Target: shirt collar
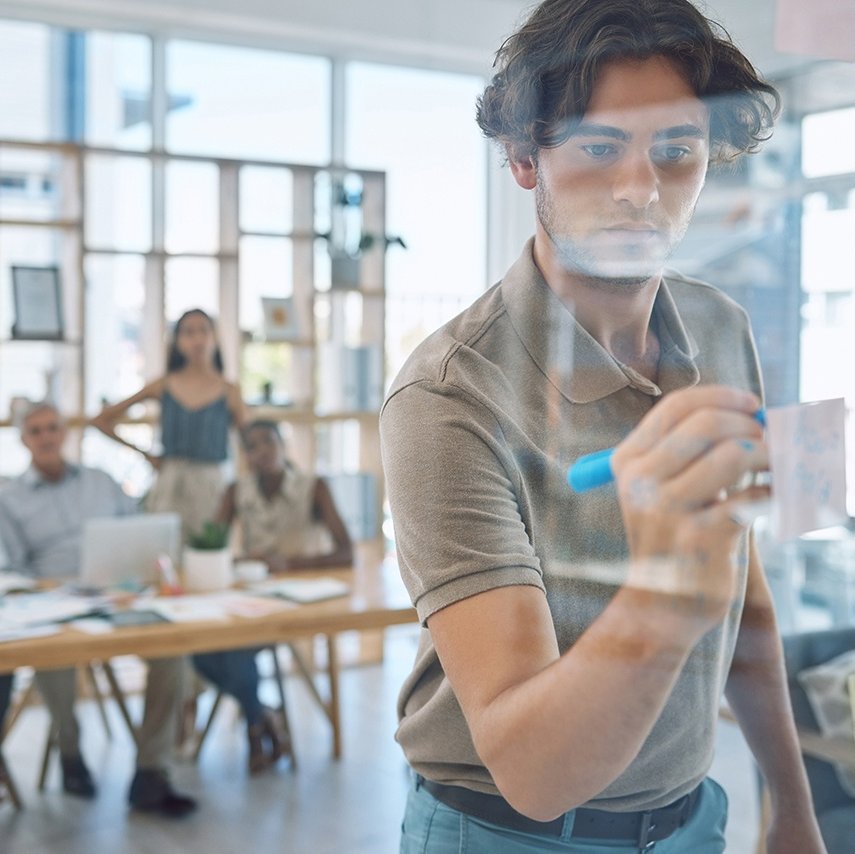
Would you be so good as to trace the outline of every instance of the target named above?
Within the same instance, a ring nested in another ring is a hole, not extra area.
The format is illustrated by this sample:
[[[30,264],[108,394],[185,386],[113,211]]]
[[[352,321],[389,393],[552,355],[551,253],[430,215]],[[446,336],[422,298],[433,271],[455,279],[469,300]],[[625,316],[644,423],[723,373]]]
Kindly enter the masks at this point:
[[[77,477],[81,470],[79,465],[66,461],[66,468],[64,477],[59,481],[48,481],[44,477],[32,463],[21,476],[21,481],[31,488],[38,488],[42,486],[54,485],[65,482],[69,478]]]
[[[665,279],[660,283],[653,311],[660,343],[659,382],[657,386],[619,364],[578,322],[547,284],[533,260],[533,237],[526,244],[522,254],[509,270],[502,282],[502,296],[510,321],[530,356],[550,382],[572,403],[588,403],[602,399],[630,385],[655,397],[678,388],[697,384],[700,375],[694,361],[698,349],[683,324]]]

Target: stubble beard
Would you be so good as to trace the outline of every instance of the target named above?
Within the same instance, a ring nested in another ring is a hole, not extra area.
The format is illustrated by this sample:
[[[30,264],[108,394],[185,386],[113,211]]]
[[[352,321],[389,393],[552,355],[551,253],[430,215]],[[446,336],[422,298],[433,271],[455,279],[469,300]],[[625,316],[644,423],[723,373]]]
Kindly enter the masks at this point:
[[[554,215],[555,207],[549,194],[542,182],[538,182],[535,193],[536,213],[541,226],[555,248],[556,256],[564,270],[574,276],[584,285],[602,292],[632,294],[643,290],[652,278],[660,275],[665,262],[679,243],[679,239],[672,241],[665,251],[654,258],[639,258],[636,266],[630,259],[619,263],[627,268],[625,272],[603,270],[610,263],[617,265],[617,260],[603,259],[581,245],[571,237],[562,233]]]

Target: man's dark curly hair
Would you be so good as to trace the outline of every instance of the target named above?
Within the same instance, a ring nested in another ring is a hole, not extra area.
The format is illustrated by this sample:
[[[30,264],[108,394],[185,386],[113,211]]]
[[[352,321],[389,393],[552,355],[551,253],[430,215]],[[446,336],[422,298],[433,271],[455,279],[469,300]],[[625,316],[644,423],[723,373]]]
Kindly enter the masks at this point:
[[[761,79],[748,59],[739,51],[723,28],[708,19],[687,0],[544,0],[498,51],[494,65],[498,70],[478,101],[477,122],[486,136],[503,145],[513,160],[536,155],[538,149],[555,147],[567,140],[587,109],[598,74],[607,63],[618,60],[641,60],[658,56],[668,58],[682,70],[698,97],[704,99],[710,110],[710,159],[714,162],[727,161],[754,150],[769,136],[781,103],[776,88]]]

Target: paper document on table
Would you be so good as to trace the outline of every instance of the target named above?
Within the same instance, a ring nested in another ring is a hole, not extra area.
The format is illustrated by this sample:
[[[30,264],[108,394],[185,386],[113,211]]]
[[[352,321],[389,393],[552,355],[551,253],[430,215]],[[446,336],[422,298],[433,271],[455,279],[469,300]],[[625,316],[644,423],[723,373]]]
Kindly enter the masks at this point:
[[[213,598],[204,594],[167,597],[159,597],[148,599],[141,599],[134,603],[133,609],[149,610],[158,614],[170,622],[199,622],[228,619],[229,615],[223,606]]]
[[[26,626],[9,626],[0,622],[0,643],[49,636],[60,632],[60,627],[56,625]]]
[[[249,588],[258,593],[270,596],[278,596],[302,604],[348,595],[350,591],[350,585],[345,581],[332,577],[313,578],[273,579],[253,585]]]
[[[31,577],[12,572],[0,572],[0,596],[12,591],[25,590],[33,590],[36,586],[35,580]]]
[[[68,595],[57,592],[24,594],[3,597],[0,601],[0,625],[28,626],[67,621],[97,612],[103,605],[103,600],[93,597],[83,597]]]
[[[261,617],[293,607],[289,603],[272,601],[258,596],[253,596],[237,591],[225,591],[214,593],[144,599],[138,600],[134,605],[135,609],[154,611],[167,620],[173,622],[185,622],[215,620],[223,620],[233,616],[248,617]]]
[[[768,429],[767,439],[769,448],[772,488],[770,528],[773,536],[781,542],[793,539],[807,532],[845,523],[847,519],[845,496],[845,473],[846,463],[844,437],[845,408],[843,398],[769,409],[766,414]]]

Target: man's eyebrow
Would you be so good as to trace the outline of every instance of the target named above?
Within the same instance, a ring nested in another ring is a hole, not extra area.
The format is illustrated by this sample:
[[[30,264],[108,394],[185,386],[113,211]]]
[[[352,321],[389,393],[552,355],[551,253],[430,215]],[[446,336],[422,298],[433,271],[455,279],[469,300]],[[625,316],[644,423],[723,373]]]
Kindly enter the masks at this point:
[[[689,138],[706,139],[708,134],[700,127],[692,124],[684,124],[667,128],[657,132],[653,135],[655,140],[664,140],[689,137]]]
[[[582,136],[589,137],[604,137],[611,138],[623,141],[629,141],[631,138],[631,134],[617,127],[587,122],[580,122],[574,129],[571,135],[574,137]]]
[[[632,134],[620,128],[613,126],[587,122],[582,122],[573,130],[571,137],[604,137],[629,142],[632,138]],[[681,138],[689,138],[706,139],[707,133],[698,125],[688,123],[666,128],[656,132],[653,137],[657,141]]]

